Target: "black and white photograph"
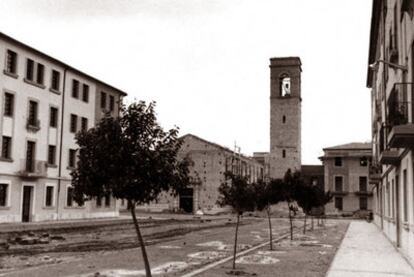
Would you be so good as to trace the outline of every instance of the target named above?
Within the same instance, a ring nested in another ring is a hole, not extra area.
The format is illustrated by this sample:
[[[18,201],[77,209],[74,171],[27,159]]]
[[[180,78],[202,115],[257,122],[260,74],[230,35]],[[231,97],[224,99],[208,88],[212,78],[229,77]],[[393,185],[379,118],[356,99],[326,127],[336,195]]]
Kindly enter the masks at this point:
[[[414,0],[10,0],[0,0],[0,277],[229,277],[234,276],[257,277],[414,277]]]

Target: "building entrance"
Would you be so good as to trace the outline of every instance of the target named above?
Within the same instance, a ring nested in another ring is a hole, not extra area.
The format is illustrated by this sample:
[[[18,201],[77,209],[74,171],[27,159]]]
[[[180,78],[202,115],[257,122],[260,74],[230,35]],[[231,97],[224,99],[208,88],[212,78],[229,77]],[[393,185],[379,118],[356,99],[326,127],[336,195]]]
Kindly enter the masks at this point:
[[[186,188],[181,191],[179,195],[179,203],[180,209],[186,212],[187,213],[193,213],[193,188]]]
[[[27,222],[31,221],[31,211],[32,203],[33,187],[29,186],[23,186],[23,192],[22,211],[22,220],[23,222]]]

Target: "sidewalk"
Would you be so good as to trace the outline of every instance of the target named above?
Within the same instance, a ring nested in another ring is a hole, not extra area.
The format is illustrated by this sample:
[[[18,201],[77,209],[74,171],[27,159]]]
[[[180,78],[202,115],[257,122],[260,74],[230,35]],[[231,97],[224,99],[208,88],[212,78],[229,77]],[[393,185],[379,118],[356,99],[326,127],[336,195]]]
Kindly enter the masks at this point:
[[[374,224],[361,221],[352,221],[348,230],[326,276],[329,277],[343,277],[348,276],[352,277],[357,276],[366,277],[399,276],[397,277],[408,276],[414,276],[414,270]]]

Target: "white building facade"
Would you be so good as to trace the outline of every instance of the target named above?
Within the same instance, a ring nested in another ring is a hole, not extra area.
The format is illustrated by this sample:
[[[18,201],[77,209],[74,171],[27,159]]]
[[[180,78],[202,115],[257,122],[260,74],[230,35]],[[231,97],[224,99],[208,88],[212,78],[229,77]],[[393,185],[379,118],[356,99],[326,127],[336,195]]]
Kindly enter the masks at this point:
[[[1,93],[0,98],[0,150],[0,222],[21,222],[114,216],[118,215],[117,202],[109,197],[88,202],[81,206],[73,201],[70,172],[76,166],[77,150],[75,139],[76,132],[93,127],[104,111],[108,111],[115,115],[119,114],[119,106],[125,93],[8,36],[0,32],[0,64],[3,68],[0,74]],[[105,107],[101,104],[105,95]]]
[[[414,85],[414,0],[374,0],[373,5],[369,52],[367,87],[371,89],[373,160],[369,175],[370,182],[375,185],[373,193],[374,199],[373,209],[375,223],[383,230],[385,234],[408,260],[414,265],[414,131]]]

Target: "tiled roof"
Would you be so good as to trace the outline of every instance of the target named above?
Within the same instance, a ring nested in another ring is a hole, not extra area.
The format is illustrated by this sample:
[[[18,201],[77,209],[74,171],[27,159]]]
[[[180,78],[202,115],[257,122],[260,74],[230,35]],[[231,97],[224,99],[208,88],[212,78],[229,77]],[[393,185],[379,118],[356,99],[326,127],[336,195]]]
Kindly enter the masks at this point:
[[[372,149],[372,145],[370,142],[366,143],[352,142],[354,143],[351,143],[340,145],[324,148],[322,149],[325,150],[370,150]]]

